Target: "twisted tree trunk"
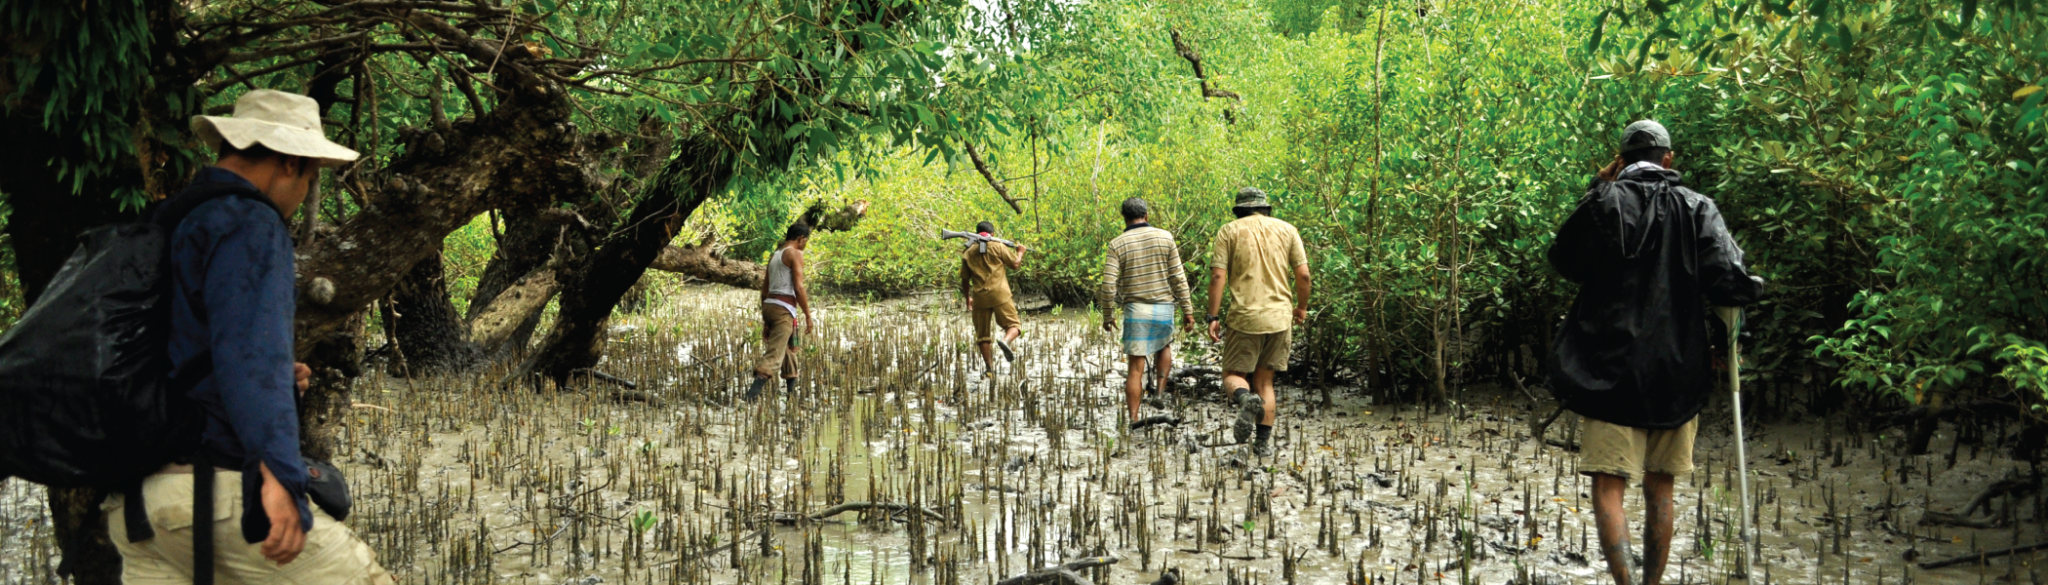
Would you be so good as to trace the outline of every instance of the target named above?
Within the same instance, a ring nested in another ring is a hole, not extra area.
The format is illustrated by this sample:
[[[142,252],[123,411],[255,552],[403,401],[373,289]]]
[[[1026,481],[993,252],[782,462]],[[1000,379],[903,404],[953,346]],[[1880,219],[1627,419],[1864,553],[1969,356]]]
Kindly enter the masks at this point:
[[[481,362],[481,351],[468,339],[467,328],[450,301],[442,253],[436,251],[415,264],[397,284],[391,297],[397,317],[393,324],[396,340],[405,355],[406,370],[397,374],[408,377],[465,371]]]
[[[710,197],[725,188],[736,167],[720,144],[705,135],[682,140],[677,157],[669,162],[623,224],[627,227],[608,239],[586,259],[565,274],[556,322],[538,351],[520,367],[521,374],[543,376],[562,386],[573,371],[595,367],[602,353],[606,321],[616,305],[668,245],[689,215]]]

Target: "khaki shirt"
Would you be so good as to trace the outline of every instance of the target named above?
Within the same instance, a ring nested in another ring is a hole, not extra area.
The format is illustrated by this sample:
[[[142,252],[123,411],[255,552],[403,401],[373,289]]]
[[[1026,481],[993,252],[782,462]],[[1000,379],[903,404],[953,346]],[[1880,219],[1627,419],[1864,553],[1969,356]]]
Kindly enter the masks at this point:
[[[1212,270],[1226,270],[1228,292],[1234,301],[1224,317],[1224,324],[1232,330],[1249,334],[1264,334],[1285,331],[1291,328],[1293,307],[1293,277],[1295,268],[1307,264],[1304,245],[1296,228],[1290,224],[1269,216],[1254,214],[1229,223],[1219,230],[1214,239],[1211,263]]]
[[[963,251],[962,277],[969,283],[969,297],[977,308],[992,307],[1012,302],[1012,295],[1007,279],[1007,270],[1019,266],[1021,261],[1016,250],[997,242],[987,242],[987,253],[982,253],[980,244],[969,244]]]

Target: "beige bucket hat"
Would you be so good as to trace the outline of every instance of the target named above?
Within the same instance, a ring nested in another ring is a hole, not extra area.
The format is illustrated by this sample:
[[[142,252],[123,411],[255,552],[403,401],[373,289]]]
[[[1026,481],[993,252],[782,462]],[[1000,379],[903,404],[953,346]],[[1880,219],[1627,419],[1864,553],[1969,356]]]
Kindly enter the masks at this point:
[[[224,140],[236,149],[245,149],[256,143],[282,154],[318,159],[322,167],[332,167],[358,159],[359,153],[326,139],[321,125],[317,102],[309,97],[274,90],[261,89],[248,92],[238,99],[232,117],[194,116],[191,121],[192,130],[212,149],[219,151]]]

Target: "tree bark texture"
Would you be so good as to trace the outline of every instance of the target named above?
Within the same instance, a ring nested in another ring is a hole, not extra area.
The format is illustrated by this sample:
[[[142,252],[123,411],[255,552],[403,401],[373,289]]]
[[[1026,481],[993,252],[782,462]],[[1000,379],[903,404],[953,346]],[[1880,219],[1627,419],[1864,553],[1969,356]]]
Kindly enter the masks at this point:
[[[666,165],[624,223],[625,228],[615,232],[591,256],[566,272],[555,324],[537,352],[520,369],[521,374],[545,376],[561,386],[572,372],[596,365],[603,349],[605,324],[614,307],[673,238],[688,217],[708,198],[725,188],[735,169],[733,160],[723,151],[722,145],[709,136],[695,136],[678,143],[678,155]]]
[[[530,335],[545,305],[559,289],[555,269],[540,268],[495,295],[489,307],[484,308],[470,323],[470,339],[479,346],[487,349],[505,346],[516,339],[523,348],[523,335]]]
[[[518,206],[501,210],[500,215],[504,223],[504,231],[491,258],[479,279],[465,319],[472,322],[504,291],[547,263],[561,234],[559,229],[543,218],[541,209],[533,206]],[[488,344],[479,343],[489,349]]]
[[[710,282],[741,288],[755,289],[760,287],[766,272],[762,264],[730,259],[716,253],[708,246],[667,246],[660,251],[648,268],[662,271],[682,274]]]
[[[398,283],[391,296],[397,316],[393,324],[399,346],[405,353],[407,368],[400,375],[407,377],[464,371],[473,367],[481,360],[480,351],[468,339],[467,328],[451,302],[446,282],[443,255],[438,251],[417,262]]]

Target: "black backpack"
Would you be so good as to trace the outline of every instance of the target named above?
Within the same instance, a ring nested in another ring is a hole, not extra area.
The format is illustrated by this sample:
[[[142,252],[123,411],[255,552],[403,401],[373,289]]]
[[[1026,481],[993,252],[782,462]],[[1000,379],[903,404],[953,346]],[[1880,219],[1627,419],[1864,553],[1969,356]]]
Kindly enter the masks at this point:
[[[81,234],[79,245],[38,299],[0,339],[0,480],[10,476],[53,487],[94,487],[112,491],[130,490],[144,477],[197,451],[204,416],[184,394],[213,371],[210,355],[200,355],[173,381],[168,353],[171,233],[182,219],[201,204],[220,197],[241,196],[274,205],[266,196],[240,185],[216,183],[190,190],[149,210],[142,221],[98,227]]]

